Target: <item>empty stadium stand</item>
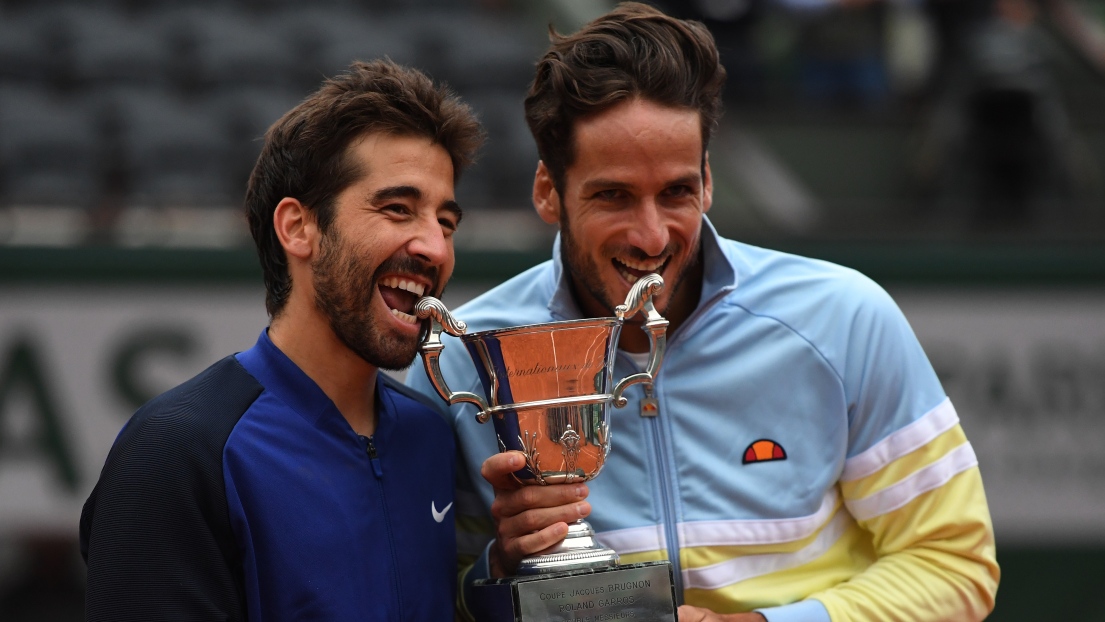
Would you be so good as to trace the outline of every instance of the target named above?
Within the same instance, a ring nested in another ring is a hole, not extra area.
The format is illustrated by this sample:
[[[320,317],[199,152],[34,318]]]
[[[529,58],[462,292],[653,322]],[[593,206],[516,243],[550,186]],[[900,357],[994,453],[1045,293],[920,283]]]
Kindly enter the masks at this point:
[[[497,208],[527,207],[535,150],[524,125],[520,101],[544,39],[542,26],[514,10],[488,3],[435,0],[379,1],[326,0],[304,4],[285,0],[169,0],[9,1],[0,2],[0,206],[68,206],[113,214],[130,207],[237,206],[266,128],[329,75],[337,73],[355,59],[389,58],[421,68],[460,91],[493,130],[480,166],[465,178],[459,191],[466,206]]]

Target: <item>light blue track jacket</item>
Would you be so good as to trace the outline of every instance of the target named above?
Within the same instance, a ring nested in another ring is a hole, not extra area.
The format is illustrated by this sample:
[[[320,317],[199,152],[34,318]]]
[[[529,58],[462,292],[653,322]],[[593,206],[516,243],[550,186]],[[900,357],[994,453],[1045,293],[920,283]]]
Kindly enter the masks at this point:
[[[668,340],[667,352],[653,390],[660,404],[658,417],[641,416],[642,384],[628,390],[629,405],[611,413],[611,452],[600,475],[590,483],[591,522],[602,542],[618,551],[624,563],[668,558],[674,565],[678,592],[686,602],[721,612],[760,610],[771,622],[911,619],[978,620],[991,610],[998,576],[990,518],[974,453],[933,370],[902,313],[879,286],[850,268],[721,239],[705,217],[702,230],[704,281],[698,308]],[[553,257],[453,311],[473,331],[581,318],[562,267],[558,239]],[[492,425],[477,424],[473,405],[451,407],[462,462],[460,470],[472,487],[457,494],[458,545],[469,560],[481,554],[493,533],[488,511],[494,493],[479,474],[481,463],[498,449]],[[452,391],[483,392],[473,364],[459,340],[449,337],[440,362]],[[419,392],[437,396],[421,369],[414,368],[406,381]],[[613,380],[639,371],[628,355],[619,352]],[[466,582],[487,574],[485,557],[467,573]]]

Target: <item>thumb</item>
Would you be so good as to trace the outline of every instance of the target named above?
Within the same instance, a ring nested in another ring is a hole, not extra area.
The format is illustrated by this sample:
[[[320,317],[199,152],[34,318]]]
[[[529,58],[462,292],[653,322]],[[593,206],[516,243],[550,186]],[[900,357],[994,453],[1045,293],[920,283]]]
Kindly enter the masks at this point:
[[[481,474],[496,490],[513,490],[521,486],[511,475],[525,465],[524,455],[518,451],[509,451],[493,455],[486,459],[481,468]]]

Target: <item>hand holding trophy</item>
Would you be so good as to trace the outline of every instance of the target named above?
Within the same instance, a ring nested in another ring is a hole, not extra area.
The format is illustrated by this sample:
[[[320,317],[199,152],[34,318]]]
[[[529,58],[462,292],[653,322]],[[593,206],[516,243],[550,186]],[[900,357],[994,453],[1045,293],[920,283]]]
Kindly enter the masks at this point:
[[[426,371],[435,389],[450,404],[469,402],[479,407],[478,422],[493,421],[500,451],[520,451],[525,457],[525,465],[512,475],[522,485],[568,484],[589,481],[599,474],[610,450],[609,409],[625,405],[624,391],[633,384],[653,381],[662,361],[668,322],[655,309],[651,298],[664,287],[661,276],[652,273],[636,281],[614,317],[546,323],[465,334],[466,325],[452,316],[439,300],[425,296],[416,305],[417,316],[431,321],[421,349]],[[491,617],[482,622],[580,619],[581,613],[592,619],[618,619],[631,615],[639,619],[676,621],[671,564],[663,561],[619,566],[617,553],[596,543],[592,528],[582,519],[569,525],[567,537],[557,546],[521,560],[516,576],[479,582],[473,589],[486,604]],[[470,392],[452,392],[442,375],[438,359],[443,348],[442,331],[460,337],[476,367],[487,397]],[[646,371],[612,381],[616,348],[623,323],[641,311],[646,315],[642,329],[649,334],[650,350]]]

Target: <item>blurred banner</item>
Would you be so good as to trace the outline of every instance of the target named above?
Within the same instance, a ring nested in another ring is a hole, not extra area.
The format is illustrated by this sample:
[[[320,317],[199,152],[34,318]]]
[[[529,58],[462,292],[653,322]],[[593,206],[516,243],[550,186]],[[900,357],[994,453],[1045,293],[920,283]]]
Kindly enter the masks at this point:
[[[148,399],[194,375],[221,357],[250,347],[267,322],[261,288],[157,287],[27,286],[0,290],[0,537],[22,532],[70,532],[75,536],[81,508],[95,482],[114,438],[133,411]]]
[[[81,507],[122,424],[141,403],[182,381],[222,357],[249,347],[266,324],[261,288],[240,285],[159,287],[150,285],[79,286],[55,285],[0,286],[0,537],[29,532],[75,533]],[[917,332],[956,407],[978,455],[1000,543],[1021,545],[1105,543],[1105,416],[1105,292],[1095,289],[990,288],[910,285],[890,288]],[[483,288],[463,285],[450,289],[449,305],[457,305]]]
[[[1044,544],[1105,542],[1105,417],[1105,294],[1102,290],[949,288],[890,288],[912,325],[958,411],[964,427],[978,455],[999,544]]]

